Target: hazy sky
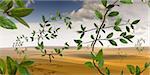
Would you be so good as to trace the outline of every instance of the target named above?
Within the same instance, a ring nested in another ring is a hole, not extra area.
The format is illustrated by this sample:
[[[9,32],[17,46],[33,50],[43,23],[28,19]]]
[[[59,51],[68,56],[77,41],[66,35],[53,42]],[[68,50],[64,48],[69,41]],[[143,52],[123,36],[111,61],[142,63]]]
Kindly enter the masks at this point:
[[[98,25],[100,22],[98,20],[94,19],[94,10],[96,9],[103,10],[103,9],[102,5],[98,5],[100,4],[96,1],[91,0],[79,1],[74,0],[66,1],[61,0],[57,1],[52,1],[45,0],[47,1],[43,1],[37,0],[39,1],[34,1],[36,2],[32,5],[30,5],[28,6],[34,8],[34,10],[32,14],[30,16],[26,17],[25,18],[31,27],[31,29],[29,29],[25,27],[19,23],[16,22],[18,29],[16,30],[12,30],[0,29],[0,47],[11,47],[13,42],[16,38],[16,36],[18,36],[22,34],[29,35],[32,30],[36,30],[39,28],[39,24],[41,20],[41,16],[44,15],[48,17],[51,13],[51,15],[55,15],[55,13],[58,9],[63,15],[64,13],[67,17],[68,16],[72,17],[73,26],[73,30],[67,30],[63,23],[61,22],[52,22],[52,24],[57,25],[55,26],[61,25],[62,28],[58,38],[54,40],[46,41],[45,42],[46,45],[49,46],[63,46],[65,42],[69,42],[73,47],[75,44],[73,41],[73,39],[78,39],[79,37],[75,31],[79,30],[81,24],[88,27],[88,28],[92,28],[93,27],[93,23],[97,23]],[[135,36],[134,40],[133,38],[134,43],[129,43],[128,45],[124,45],[120,43],[118,47],[129,47],[134,46],[137,41],[137,40],[142,38],[147,41],[142,45],[145,46],[150,46],[150,18],[149,20],[150,15],[147,14],[150,13],[150,11],[147,5],[145,4],[136,2],[132,5],[122,5],[118,8],[117,6],[114,10],[118,10],[120,11],[120,15],[122,16],[124,20],[130,19],[133,20],[137,19],[141,19],[140,23],[136,26]],[[83,38],[85,42],[90,40],[89,36],[87,35],[90,35],[94,32],[90,32]],[[36,45],[34,41],[33,43],[29,42],[30,43],[25,43],[24,47],[25,46],[32,46]],[[108,46],[112,47],[109,43],[109,42],[104,41],[105,47],[109,47]],[[108,24],[112,25],[112,19],[107,19]],[[111,29],[106,29],[107,33],[111,32],[113,30]],[[114,36],[117,36],[117,33],[115,33],[116,35]],[[104,36],[108,34],[103,34]],[[97,46],[99,46],[98,43]],[[86,44],[85,46],[87,46]]]

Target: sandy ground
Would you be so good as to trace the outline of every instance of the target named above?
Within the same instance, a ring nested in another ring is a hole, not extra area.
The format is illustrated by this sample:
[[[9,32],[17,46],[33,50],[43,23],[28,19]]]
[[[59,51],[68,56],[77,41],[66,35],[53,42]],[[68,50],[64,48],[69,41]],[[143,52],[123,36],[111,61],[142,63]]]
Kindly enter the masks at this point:
[[[29,50],[24,54],[28,55],[28,59],[34,60],[35,62],[35,64],[30,67],[30,69],[31,75],[98,75],[98,73],[96,69],[92,69],[85,66],[84,63],[84,62],[89,61],[91,61],[89,54],[90,54],[90,48],[85,48],[79,51],[73,48],[69,50],[65,50],[64,52],[64,56],[63,57],[57,56],[55,56],[55,60],[54,58],[50,64],[48,57],[49,56],[41,56],[40,51],[38,51],[32,48],[28,48],[27,50]],[[105,63],[105,67],[106,67],[110,68],[111,74],[112,75],[120,75],[121,70],[124,70],[125,75],[130,75],[128,71],[127,70],[126,65],[128,64],[137,65],[143,68],[145,62],[150,62],[150,48],[146,47],[145,47],[143,51],[139,51],[134,48],[117,48],[107,49],[107,48],[103,50],[104,52]],[[22,55],[19,55],[14,52],[12,48],[6,49],[0,49],[0,57],[11,56],[14,58],[18,59],[18,61],[21,57],[22,59]],[[150,75],[150,69],[148,69],[141,75]],[[49,50],[51,50],[50,48]]]

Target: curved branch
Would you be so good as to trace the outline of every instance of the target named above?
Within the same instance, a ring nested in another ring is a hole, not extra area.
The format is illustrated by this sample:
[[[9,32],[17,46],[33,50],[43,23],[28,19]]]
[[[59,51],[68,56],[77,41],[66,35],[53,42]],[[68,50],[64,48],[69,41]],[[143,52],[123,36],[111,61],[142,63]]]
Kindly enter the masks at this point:
[[[97,65],[96,64],[94,60],[93,59],[93,63],[95,67],[101,75],[106,75],[102,72],[101,71]]]
[[[122,38],[120,37],[116,37],[118,38],[113,38],[109,39],[107,38],[94,40],[92,41],[84,42],[84,44],[86,44],[90,43],[94,41],[103,40],[116,40]]]

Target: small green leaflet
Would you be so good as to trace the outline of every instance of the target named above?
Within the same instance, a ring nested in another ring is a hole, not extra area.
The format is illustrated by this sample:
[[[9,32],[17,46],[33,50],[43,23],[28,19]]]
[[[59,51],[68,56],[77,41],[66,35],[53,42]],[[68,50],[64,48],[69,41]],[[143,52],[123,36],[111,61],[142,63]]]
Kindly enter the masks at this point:
[[[133,65],[127,65],[127,67],[131,74],[135,74],[135,69]]]
[[[108,14],[109,17],[113,17],[119,15],[119,12],[117,11],[113,11]]]
[[[2,9],[5,14],[7,11],[13,7],[13,1],[11,0],[1,0],[0,5],[0,9]]]
[[[103,16],[101,12],[97,10],[95,10],[95,14],[97,18],[102,19],[103,19]]]
[[[148,63],[146,62],[144,66],[144,68],[146,68],[150,67],[150,62]]]
[[[109,34],[108,33],[107,38],[111,38],[113,36],[113,32]]]
[[[91,55],[92,59],[94,59],[95,61],[96,57],[95,54],[91,52],[90,57]]]
[[[133,35],[128,35],[124,37],[127,39],[131,39],[135,36]]]
[[[103,67],[104,63],[103,51],[104,50],[100,49],[96,56],[96,60],[98,63],[98,65],[101,69]]]
[[[119,35],[122,36],[124,37],[126,34],[126,32],[123,32]]]
[[[124,39],[121,38],[120,41],[121,42],[125,44],[129,43]]]
[[[136,75],[140,75],[141,72],[139,66],[136,66]]]
[[[34,9],[28,8],[15,8],[13,9],[9,12],[10,17],[11,16],[24,17],[31,14],[33,10]]]
[[[23,7],[24,9],[25,5],[25,4],[23,0],[15,0],[15,1],[18,6],[19,7]]]
[[[35,62],[32,61],[24,61],[20,63],[20,65],[25,67],[30,66]]]
[[[18,70],[19,68],[19,73],[22,75],[30,75],[26,67],[20,66],[19,64]]]
[[[120,24],[122,20],[120,17],[117,17],[115,23],[116,26],[120,25]]]
[[[6,66],[4,60],[0,58],[0,74],[5,74],[6,70]]]
[[[101,2],[106,8],[107,6],[107,0],[101,0]]]
[[[126,29],[129,33],[130,32],[130,28],[127,26],[126,25]]]
[[[91,34],[91,39],[95,40],[94,39],[94,36],[92,35]]]
[[[17,65],[16,61],[14,61],[11,57],[7,56],[6,62],[7,60],[6,64],[7,62],[7,66],[8,74],[11,75],[15,75],[17,71]]]
[[[110,75],[110,70],[106,67],[105,71],[106,75]]]
[[[113,46],[117,46],[117,43],[113,40],[108,40]]]
[[[95,66],[92,64],[93,63],[89,61],[84,63],[87,67],[92,68]]]
[[[121,3],[126,4],[133,4],[132,0],[120,0]]]
[[[121,31],[121,28],[118,26],[114,26],[114,30],[117,31]]]
[[[140,22],[140,20],[136,20],[131,23],[132,24],[136,24]]]
[[[15,19],[25,26],[29,28],[31,27],[24,21],[25,20],[20,17],[14,16]]]
[[[75,43],[82,43],[82,41],[80,40],[74,40]]]
[[[5,18],[7,17],[1,16],[0,17],[0,27],[7,29],[17,29],[16,24],[15,26],[15,22],[14,24],[10,19]]]

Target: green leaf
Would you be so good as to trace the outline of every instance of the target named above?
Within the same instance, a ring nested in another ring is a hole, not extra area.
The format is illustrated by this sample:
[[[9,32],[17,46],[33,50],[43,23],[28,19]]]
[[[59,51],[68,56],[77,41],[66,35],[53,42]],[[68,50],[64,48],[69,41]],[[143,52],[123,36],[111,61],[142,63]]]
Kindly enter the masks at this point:
[[[7,56],[7,61],[6,59],[7,63],[7,67],[8,73],[10,75],[16,75],[17,69],[17,65],[16,61],[14,61],[11,57]]]
[[[139,66],[136,66],[136,75],[140,75],[140,71],[141,73]]]
[[[6,65],[3,59],[0,58],[0,74],[5,74],[6,70]]]
[[[117,26],[120,25],[120,24],[122,20],[120,17],[117,17],[116,21],[115,22],[116,27]]]
[[[146,68],[150,67],[150,63],[148,63],[146,62],[144,66],[144,68]]]
[[[97,10],[95,10],[95,14],[97,18],[102,19],[103,19],[103,16],[101,12]]]
[[[44,45],[43,40],[39,45],[40,48],[43,49],[44,49]]]
[[[114,7],[114,6],[115,5],[111,4],[106,7],[106,8],[110,9]]]
[[[105,71],[106,75],[110,75],[110,70],[106,67]]]
[[[108,33],[107,38],[111,38],[113,36],[113,32],[109,34]]]
[[[124,37],[127,39],[131,39],[135,36],[133,35],[128,35]]]
[[[93,60],[94,59],[95,61],[96,58],[95,53],[94,55],[91,51],[91,54],[90,54]]]
[[[30,74],[27,69],[26,67],[20,66],[19,65],[19,69],[18,67],[20,75],[30,75]]]
[[[5,0],[1,1],[0,5],[0,9],[2,9],[5,14],[9,9],[11,9],[13,5],[13,1],[11,0]]]
[[[19,17],[15,16],[14,16],[15,19],[25,26],[29,28],[31,27],[24,21],[25,20]]]
[[[77,31],[77,33],[83,33],[83,31]]]
[[[51,26],[49,25],[51,24],[46,24],[47,27]]]
[[[131,23],[132,24],[136,24],[140,22],[140,20],[136,20]]]
[[[118,26],[114,26],[114,30],[117,31],[122,31],[120,27]]]
[[[54,48],[56,49],[54,49],[57,54],[60,54],[61,53],[60,49]]]
[[[77,49],[78,50],[80,50],[82,48],[82,44],[78,44]]]
[[[126,32],[123,32],[119,35],[122,36],[124,36],[122,37],[126,36]]]
[[[92,35],[91,34],[91,39],[95,40],[94,39],[94,36]]]
[[[103,45],[102,41],[99,40],[99,42],[103,47],[104,43]]]
[[[82,43],[82,41],[80,40],[74,40],[75,43]]]
[[[107,6],[107,0],[101,0],[101,2],[106,8]]]
[[[133,4],[132,0],[120,0],[121,3],[126,4]]]
[[[94,25],[97,29],[98,27],[98,26],[95,22]]]
[[[100,50],[99,51],[96,56],[96,60],[98,63],[98,65],[101,69],[103,67],[104,63],[103,50],[102,49]]]
[[[130,32],[130,28],[127,26],[126,25],[126,29],[129,33]]]
[[[16,25],[9,19],[5,18],[7,17],[1,16],[0,17],[0,27],[2,27],[8,29],[17,29]]]
[[[135,74],[135,69],[133,65],[127,65],[127,67],[131,74]]]
[[[96,60],[98,61],[103,60],[103,50],[101,48],[98,53],[96,55]]]
[[[68,42],[67,41],[65,44],[68,48],[69,46]]]
[[[86,28],[85,26],[84,28],[82,24],[81,27],[81,28],[83,32]]]
[[[120,41],[125,44],[129,43],[124,39],[121,38]]]
[[[20,7],[21,7],[25,8],[25,4],[23,0],[15,0],[16,4]]]
[[[12,9],[9,13],[10,16],[14,17],[15,16],[19,17],[23,17],[27,16],[31,14],[33,10],[32,8],[16,8]]]
[[[130,27],[133,29],[134,29],[134,27],[131,23]]]
[[[113,40],[108,40],[113,46],[117,46],[117,43]]]
[[[95,66],[92,64],[93,63],[89,61],[84,63],[87,67],[92,68]]]
[[[31,61],[24,61],[19,64],[22,66],[27,67],[33,64],[35,62]]]
[[[40,50],[40,47],[35,47],[35,49]]]
[[[108,14],[109,17],[113,17],[119,15],[119,12],[117,11],[113,11]]]

